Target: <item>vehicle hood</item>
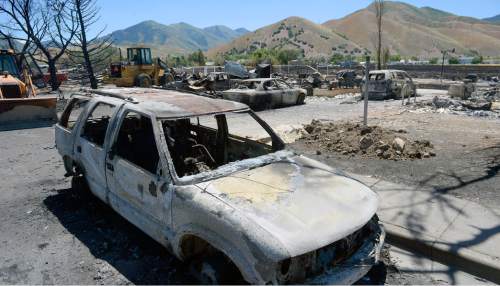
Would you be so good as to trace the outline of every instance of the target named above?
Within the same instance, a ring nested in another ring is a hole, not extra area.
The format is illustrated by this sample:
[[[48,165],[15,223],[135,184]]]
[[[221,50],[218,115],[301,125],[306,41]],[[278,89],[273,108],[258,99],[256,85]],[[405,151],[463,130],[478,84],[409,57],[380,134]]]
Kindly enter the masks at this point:
[[[291,157],[260,167],[235,173],[209,182],[198,184],[199,187],[228,204],[264,229],[276,239],[282,243],[292,257],[306,253],[325,246],[341,239],[361,228],[374,216],[378,206],[378,196],[366,186],[355,180],[342,175],[326,165],[302,156],[291,156]]]

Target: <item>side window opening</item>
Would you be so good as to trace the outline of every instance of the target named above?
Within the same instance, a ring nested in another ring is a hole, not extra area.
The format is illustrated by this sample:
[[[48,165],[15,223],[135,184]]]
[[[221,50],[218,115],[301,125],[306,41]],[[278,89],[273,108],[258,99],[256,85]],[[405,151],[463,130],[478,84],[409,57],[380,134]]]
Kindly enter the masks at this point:
[[[98,103],[86,120],[81,136],[91,142],[101,147],[103,146],[109,122],[115,110],[115,106],[104,103]]]
[[[229,163],[265,155],[283,149],[282,142],[273,142],[272,136],[248,112],[238,113],[230,113],[173,120],[163,120],[162,123],[168,147],[177,175],[181,177],[207,172]]]
[[[277,81],[277,86],[278,84],[279,89],[284,89],[282,90],[289,89],[290,89],[290,86],[286,83],[282,81]]]
[[[153,174],[156,174],[159,161],[159,154],[155,139],[152,122],[150,118],[135,112],[128,112],[123,120],[115,143],[113,147],[116,155],[129,162]]]
[[[80,115],[88,104],[88,100],[76,99],[76,98],[71,101],[69,105],[66,109],[61,117],[59,124],[63,127],[69,129],[69,130],[73,130],[76,123]]]

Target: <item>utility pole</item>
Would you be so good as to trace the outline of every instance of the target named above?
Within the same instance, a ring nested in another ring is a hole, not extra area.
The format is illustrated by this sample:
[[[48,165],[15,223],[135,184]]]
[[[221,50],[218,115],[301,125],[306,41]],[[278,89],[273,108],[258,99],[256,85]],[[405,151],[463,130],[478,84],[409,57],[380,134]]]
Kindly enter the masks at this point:
[[[447,51],[445,50],[440,51],[442,52],[442,66],[440,80],[441,78],[441,85],[443,85],[443,81],[444,69],[444,65],[445,57],[447,53]]]
[[[367,126],[368,114],[368,95],[369,97],[368,87],[370,68],[370,56],[366,56],[365,78],[364,89],[364,122],[363,120],[364,126]]]
[[[445,58],[448,53],[455,53],[455,48],[451,50],[442,50],[441,52],[443,56],[442,57],[442,61],[441,78],[441,85],[443,85],[444,68],[444,64]]]

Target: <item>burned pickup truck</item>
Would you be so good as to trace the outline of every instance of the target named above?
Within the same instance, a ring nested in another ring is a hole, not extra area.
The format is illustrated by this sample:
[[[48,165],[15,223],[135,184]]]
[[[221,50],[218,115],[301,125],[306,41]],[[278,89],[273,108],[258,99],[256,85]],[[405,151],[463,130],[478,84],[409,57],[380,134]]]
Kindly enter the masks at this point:
[[[249,105],[252,109],[257,110],[271,109],[276,108],[303,104],[307,93],[305,89],[293,87],[284,81],[279,79],[267,78],[263,78],[259,79],[254,79],[244,80],[236,84],[234,88],[222,92],[223,99],[239,102]]]
[[[190,263],[201,283],[234,283],[239,280],[257,284],[278,283],[309,283],[346,284],[355,282],[365,275],[377,260],[385,237],[377,218],[378,197],[368,187],[328,166],[285,149],[284,143],[269,126],[244,104],[172,91],[148,89],[106,89],[73,96],[67,105],[56,128],[56,146],[63,159],[67,175],[73,176],[74,189],[91,192],[186,263]]]
[[[397,70],[376,70],[370,72],[369,76],[368,89],[369,99],[372,100],[397,99],[403,99],[417,96],[416,95],[416,86],[410,76],[405,71]],[[364,83],[361,88],[364,92]]]

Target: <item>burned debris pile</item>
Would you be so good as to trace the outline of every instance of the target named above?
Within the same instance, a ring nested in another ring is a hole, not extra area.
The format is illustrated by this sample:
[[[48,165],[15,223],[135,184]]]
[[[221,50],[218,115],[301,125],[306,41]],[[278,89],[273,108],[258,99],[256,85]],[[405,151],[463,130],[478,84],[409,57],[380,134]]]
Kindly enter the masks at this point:
[[[402,130],[398,131],[393,131],[377,126],[364,126],[360,124],[345,122],[341,123],[325,122],[314,120],[310,124],[305,125],[306,135],[301,138],[304,143],[315,148],[318,154],[325,152],[332,152],[339,153],[343,155],[358,155],[369,158],[376,158],[390,160],[408,160],[428,158],[436,155],[433,151],[433,146],[430,142],[425,140],[419,141],[413,141],[403,136],[406,132]]]
[[[435,96],[432,100],[421,101],[407,108],[412,112],[423,113],[428,112],[445,113],[461,115],[483,117],[500,118],[500,91],[498,87],[477,88],[473,86],[461,85],[451,86],[448,95],[450,96],[442,97]]]

